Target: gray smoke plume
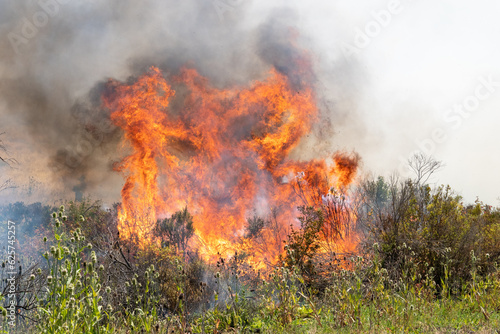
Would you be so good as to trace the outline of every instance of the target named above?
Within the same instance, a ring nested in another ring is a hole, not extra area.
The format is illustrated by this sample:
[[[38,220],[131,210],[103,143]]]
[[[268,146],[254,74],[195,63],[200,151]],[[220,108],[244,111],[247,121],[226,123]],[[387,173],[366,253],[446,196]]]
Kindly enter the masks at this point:
[[[22,175],[33,175],[40,181],[51,184],[46,188],[58,194],[53,196],[79,196],[83,193],[92,193],[102,198],[117,200],[123,178],[112,170],[113,164],[123,156],[124,152],[119,146],[122,134],[109,120],[109,115],[101,106],[101,95],[108,77],[130,82],[154,65],[167,73],[176,74],[182,66],[193,67],[219,87],[247,84],[254,80],[263,79],[272,66],[289,76],[290,82],[299,89],[305,83],[317,86],[319,104],[322,109],[322,123],[297,151],[296,158],[309,158],[305,152],[311,155],[331,150],[335,122],[354,116],[345,110],[352,108],[352,103],[332,95],[332,89],[339,91],[351,89],[353,79],[360,74],[352,72],[350,64],[340,64],[328,69],[315,68],[324,72],[321,81],[312,72],[298,74],[290,69],[304,50],[310,50],[311,62],[315,65],[314,46],[301,31],[297,11],[287,5],[271,8],[263,2],[227,0],[186,0],[182,1],[148,0],[144,1],[118,0],[70,1],[66,0],[10,1],[0,1],[0,132],[5,131],[10,143],[11,154],[20,162],[18,171],[9,171],[23,183]],[[336,76],[345,87],[334,83],[328,75]],[[292,35],[297,35],[296,41],[291,43]]]

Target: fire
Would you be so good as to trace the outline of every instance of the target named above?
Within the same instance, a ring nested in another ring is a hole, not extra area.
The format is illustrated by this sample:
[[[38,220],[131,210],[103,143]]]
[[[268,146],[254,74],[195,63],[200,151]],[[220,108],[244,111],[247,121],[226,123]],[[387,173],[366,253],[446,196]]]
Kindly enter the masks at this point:
[[[265,80],[251,83],[249,87],[217,88],[195,70],[184,68],[179,75],[170,78],[155,67],[131,84],[110,80],[103,98],[103,105],[110,110],[111,120],[124,131],[123,145],[130,153],[115,168],[125,174],[126,181],[122,191],[122,203],[119,213],[119,231],[123,238],[134,239],[141,245],[154,242],[151,232],[157,219],[171,214],[187,206],[193,215],[196,234],[195,243],[201,254],[209,259],[218,255],[227,256],[237,250],[247,251],[255,266],[274,262],[282,249],[290,224],[296,224],[297,205],[321,205],[325,197],[333,189],[342,189],[351,182],[356,172],[357,159],[343,154],[335,154],[329,159],[302,162],[292,161],[288,157],[303,136],[309,132],[318,115],[313,89],[303,82],[292,83],[289,77],[273,68]],[[245,238],[247,219],[255,214],[272,217],[259,232],[259,238]]]

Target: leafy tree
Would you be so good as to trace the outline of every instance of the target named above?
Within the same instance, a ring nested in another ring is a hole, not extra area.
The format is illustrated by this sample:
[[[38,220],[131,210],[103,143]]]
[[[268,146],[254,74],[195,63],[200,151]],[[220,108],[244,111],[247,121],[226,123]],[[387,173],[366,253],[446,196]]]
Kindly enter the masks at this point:
[[[370,185],[370,194],[374,202],[377,206],[382,207],[386,205],[389,198],[390,193],[389,190],[389,186],[385,181],[385,180],[382,176],[378,176],[377,181],[372,182]]]
[[[188,211],[187,206],[184,209],[175,213],[169,218],[158,220],[155,229],[156,234],[160,237],[161,241],[163,247],[173,246],[184,252],[186,250],[188,241],[194,235],[193,219],[192,215]]]
[[[367,243],[371,244],[375,241],[369,239],[369,235],[368,233],[374,226],[374,222],[378,216],[389,210],[389,207],[391,195],[391,184],[385,180],[381,175],[377,179],[367,178],[361,180],[351,196],[352,201],[350,206],[355,218],[355,222],[358,232],[367,234],[365,237]]]
[[[252,217],[247,219],[247,224],[245,237],[250,239],[255,238],[260,235],[263,229],[266,225],[266,220],[256,215]]]

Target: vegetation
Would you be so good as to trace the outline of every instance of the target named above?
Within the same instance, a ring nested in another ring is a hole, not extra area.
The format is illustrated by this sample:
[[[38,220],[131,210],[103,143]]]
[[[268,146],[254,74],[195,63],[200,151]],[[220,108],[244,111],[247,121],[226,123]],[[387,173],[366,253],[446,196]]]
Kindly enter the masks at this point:
[[[266,271],[254,271],[245,261],[245,253],[220,259],[214,264],[203,262],[195,252],[187,251],[189,242],[194,233],[192,216],[186,208],[158,222],[155,231],[159,243],[142,250],[119,238],[116,228],[116,208],[103,210],[101,203],[88,200],[56,208],[18,203],[0,208],[1,220],[15,219],[26,236],[17,240],[16,248],[23,251],[17,255],[14,276],[9,268],[13,261],[4,249],[1,277],[2,332],[71,333],[298,333],[365,332],[374,333],[403,332],[426,333],[495,333],[500,326],[500,210],[479,202],[467,206],[448,186],[432,188],[425,183],[438,165],[419,159],[415,165],[417,177],[413,181],[381,178],[363,180],[350,196],[349,216],[357,233],[364,236],[357,254],[321,254],[320,242],[330,230],[326,226],[339,217],[338,207],[346,208],[345,197],[318,208],[306,206],[299,208],[299,226],[291,230],[284,246],[284,252],[278,264]],[[268,223],[267,218],[251,217],[245,238],[257,238]],[[8,307],[10,282],[16,287],[14,313]],[[1,224],[0,234],[4,234],[9,226]]]
[[[0,166],[5,165],[10,166],[10,164],[15,163],[15,160],[7,158],[7,150],[3,143],[1,136],[4,134],[0,132]],[[6,179],[0,178],[0,191],[7,189],[11,186],[11,181],[10,179]]]
[[[183,251],[186,251],[188,240],[194,235],[193,219],[186,207],[181,211],[174,213],[171,218],[166,218],[162,220],[158,220],[155,232],[160,238],[162,247],[167,247],[172,246]]]

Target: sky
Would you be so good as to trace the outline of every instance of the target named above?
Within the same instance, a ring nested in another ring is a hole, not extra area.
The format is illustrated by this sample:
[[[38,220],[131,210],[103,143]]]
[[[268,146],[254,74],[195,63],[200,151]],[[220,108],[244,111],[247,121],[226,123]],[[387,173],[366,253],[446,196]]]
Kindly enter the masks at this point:
[[[406,172],[399,162],[407,160],[417,149],[443,162],[445,166],[432,180],[438,184],[449,184],[469,202],[479,199],[494,205],[499,205],[500,189],[500,132],[496,129],[500,122],[500,49],[496,42],[500,33],[500,23],[497,17],[500,7],[497,1],[402,1],[353,1],[328,1],[303,4],[299,11],[304,28],[314,35],[324,62],[335,61],[344,55],[363,69],[365,82],[356,111],[366,120],[367,137],[358,140],[349,135],[339,137],[340,146],[345,145],[358,151],[364,159],[364,167],[385,176],[393,165],[401,173]],[[298,7],[303,3],[296,1]]]
[[[171,69],[190,62],[219,85],[240,84],[261,78],[266,66],[258,56],[255,41],[267,33],[266,26],[274,22],[281,22],[297,31],[300,46],[308,51],[312,58],[321,108],[330,116],[333,131],[317,146],[327,150],[352,150],[359,153],[363,161],[361,174],[389,176],[395,172],[408,177],[405,162],[418,150],[443,162],[444,166],[431,180],[436,184],[448,184],[469,202],[479,199],[493,205],[499,205],[500,189],[500,132],[496,128],[500,122],[500,48],[496,42],[500,34],[499,3],[495,1],[357,0],[265,1],[235,0],[137,1],[113,0],[72,1],[62,0],[28,1],[0,0],[0,132],[12,158],[18,162],[11,167],[0,166],[0,181],[11,177],[19,188],[0,192],[0,202],[21,198],[36,201],[44,193],[52,199],[67,196],[75,186],[98,198],[118,200],[123,178],[110,168],[119,157],[116,146],[120,136],[115,129],[104,127],[96,146],[84,147],[80,130],[83,119],[99,124],[107,124],[96,109],[96,91],[109,78],[124,80],[156,64]],[[54,168],[55,161],[68,161],[68,153],[76,151],[85,153],[71,170]],[[80,175],[86,175],[85,186],[81,185]]]

